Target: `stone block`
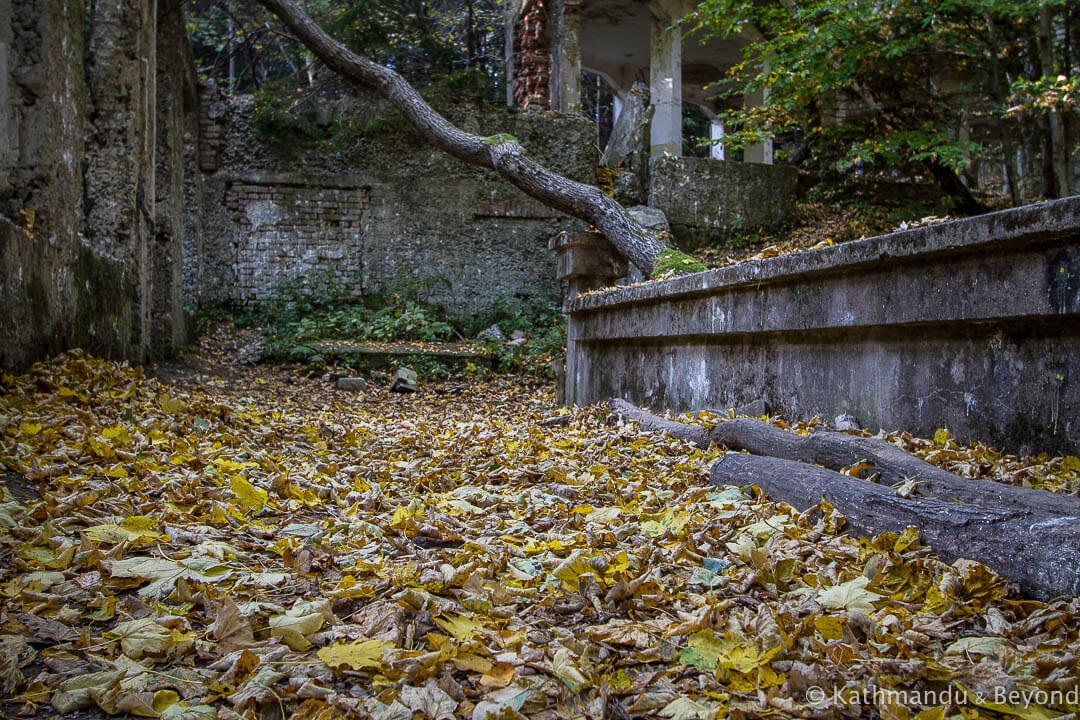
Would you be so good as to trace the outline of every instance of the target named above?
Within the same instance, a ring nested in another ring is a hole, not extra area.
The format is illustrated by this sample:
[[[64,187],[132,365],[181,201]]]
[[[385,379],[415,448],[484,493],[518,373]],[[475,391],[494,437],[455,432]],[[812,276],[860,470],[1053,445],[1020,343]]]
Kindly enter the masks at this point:
[[[368,386],[368,382],[363,377],[342,377],[337,379],[335,387],[339,390],[353,392],[359,392],[367,390]]]
[[[664,211],[677,244],[686,250],[726,239],[732,232],[751,232],[777,229],[793,221],[797,195],[798,171],[791,167],[697,158],[664,157],[653,160],[649,205]]]

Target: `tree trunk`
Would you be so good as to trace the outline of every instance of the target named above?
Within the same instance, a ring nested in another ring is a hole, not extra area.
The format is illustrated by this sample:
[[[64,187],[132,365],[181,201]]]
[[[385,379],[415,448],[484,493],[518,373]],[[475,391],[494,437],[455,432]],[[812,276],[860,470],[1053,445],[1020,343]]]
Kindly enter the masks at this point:
[[[988,210],[976,199],[954,171],[939,162],[932,160],[925,160],[924,164],[931,174],[946,193],[954,202],[954,209],[959,213],[970,216],[984,213]]]
[[[996,115],[996,123],[1001,143],[1005,170],[1011,204],[1015,207],[1020,205],[1020,189],[1015,164],[1011,122],[1002,116],[1000,110]],[[1004,88],[1006,84],[1002,82],[1002,72],[999,59],[1000,43],[996,22],[988,9],[983,13],[988,32],[990,59],[990,74],[991,94],[1000,105],[1004,106],[1007,100]]]
[[[1049,196],[1054,197],[1065,197],[1069,195],[1069,184],[1067,166],[1067,153],[1063,120],[1060,111],[1052,108],[1048,113],[1050,164],[1054,187]],[[1044,78],[1051,79],[1055,76],[1052,54],[1052,21],[1050,7],[1045,3],[1040,6],[1038,42],[1040,68]]]
[[[1080,519],[1080,498],[983,480],[973,480],[956,475],[924,461],[883,440],[848,435],[840,432],[819,430],[808,436],[802,436],[756,419],[740,418],[718,424],[710,434],[710,440],[729,449],[819,465],[836,471],[862,463],[871,463],[873,467],[865,471],[864,477],[879,473],[878,482],[887,485],[896,485],[910,479],[916,480],[918,497],[928,497],[944,502],[980,505],[1013,511],[1033,511],[1056,515],[1071,514]]]
[[[917,497],[906,499],[898,496],[894,490],[829,470],[789,460],[729,453],[715,463],[709,477],[713,485],[756,485],[773,500],[786,502],[802,512],[826,500],[844,516],[853,532],[870,537],[889,531],[899,533],[910,526],[918,529],[922,541],[948,563],[960,557],[979,561],[1010,581],[1016,582],[1023,593],[1045,601],[1061,595],[1080,595],[1080,519],[1026,513]]]
[[[614,416],[637,424],[644,430],[661,431],[703,448],[715,444],[756,454],[729,453],[714,464],[709,480],[716,485],[757,485],[774,500],[789,503],[801,511],[811,508],[823,498],[837,508],[856,532],[868,536],[915,527],[926,543],[948,562],[960,557],[975,559],[1018,584],[1025,593],[1041,599],[1080,592],[1080,498],[960,477],[922,461],[884,441],[824,430],[805,438],[757,419],[743,418],[722,422],[713,429],[667,420],[618,398],[607,401]],[[869,461],[880,475],[877,483],[835,471]],[[906,498],[888,485],[914,479],[914,488]]]
[[[654,257],[668,245],[664,240],[640,226],[619,204],[595,187],[565,178],[546,169],[527,156],[514,138],[503,135],[481,138],[458,129],[431,108],[416,91],[397,73],[347,49],[314,23],[293,0],[257,0],[278,16],[303,44],[330,68],[347,79],[371,88],[387,99],[432,145],[469,164],[493,169],[500,176],[527,194],[550,207],[590,223],[647,276],[651,274]]]

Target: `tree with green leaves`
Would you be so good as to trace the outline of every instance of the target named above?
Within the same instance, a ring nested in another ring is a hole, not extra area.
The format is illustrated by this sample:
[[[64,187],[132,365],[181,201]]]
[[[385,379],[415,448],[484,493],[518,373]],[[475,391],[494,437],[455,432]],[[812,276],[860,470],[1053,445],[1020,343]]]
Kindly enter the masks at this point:
[[[413,84],[421,87],[451,79],[457,88],[496,97],[503,69],[502,0],[307,0],[303,5],[305,12],[331,32],[351,50],[395,69]],[[257,4],[233,0],[188,0],[186,11],[188,30],[200,70],[228,92],[253,92],[272,81],[294,88],[315,84],[316,58],[279,23],[276,17]]]
[[[1077,124],[1078,73],[1077,7],[1064,0],[723,0],[704,0],[690,17],[703,37],[739,38],[745,45],[743,60],[714,85],[719,95],[739,98],[748,93],[764,90],[764,104],[728,111],[725,125],[739,128],[724,139],[736,147],[788,132],[803,138],[794,159],[832,170],[871,169],[933,178],[952,199],[956,211],[971,214],[984,209],[971,190],[974,183],[964,175],[976,159],[995,160],[1004,166],[1008,189],[1015,205],[1036,186],[1043,197],[1058,197],[1070,194],[1068,128]]]

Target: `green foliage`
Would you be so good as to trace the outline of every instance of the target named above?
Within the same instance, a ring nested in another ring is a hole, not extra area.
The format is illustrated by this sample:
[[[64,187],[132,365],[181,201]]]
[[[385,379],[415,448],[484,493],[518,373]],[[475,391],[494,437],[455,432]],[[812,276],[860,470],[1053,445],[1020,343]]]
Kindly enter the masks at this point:
[[[258,136],[273,144],[299,145],[309,148],[337,150],[351,147],[363,133],[370,130],[357,119],[333,112],[322,106],[306,91],[294,89],[282,83],[267,83],[255,91],[253,129]]]
[[[673,248],[669,248],[659,252],[654,261],[652,277],[660,277],[670,275],[678,275],[689,274],[703,271],[707,268],[694,258],[679,250]]]
[[[515,331],[522,331],[526,337],[526,341],[515,346],[505,343],[492,343],[492,348],[499,353],[499,369],[525,372],[531,374],[545,376],[550,375],[550,364],[565,352],[567,322],[559,307],[551,301],[513,297],[496,300],[494,322],[508,340]]]
[[[441,85],[456,96],[470,95],[497,102],[504,91],[501,84],[504,44],[501,0],[406,0],[307,0],[303,4],[306,13],[352,50],[399,72],[419,90]],[[282,81],[294,88],[313,84],[312,55],[283,29],[275,16],[256,3],[239,0],[217,0],[212,3],[187,0],[184,11],[195,60],[201,75],[215,79],[226,92],[253,92],[267,82]]]
[[[268,356],[279,359],[315,360],[315,342],[327,340],[382,341],[407,340],[429,341],[449,339],[454,331],[441,309],[419,301],[418,296],[422,283],[405,284],[384,288],[378,293],[361,296],[354,289],[360,282],[340,278],[329,273],[314,276],[303,276],[277,284],[268,299],[258,304],[240,320],[244,324],[261,326],[264,333],[264,346]]]
[[[738,102],[746,94],[764,91],[767,98],[761,106],[739,108],[723,114],[728,148],[735,150],[787,132],[808,139],[811,169],[865,172],[876,169],[913,176],[930,168],[935,178],[943,182],[942,172],[962,173],[973,160],[1003,152],[999,137],[1006,117],[1028,117],[1031,122],[1022,129],[1024,137],[1037,137],[1041,131],[1036,117],[1054,109],[1065,112],[1077,106],[1079,79],[1068,74],[1078,59],[1068,26],[1075,14],[1064,0],[888,0],[808,0],[794,4],[779,0],[704,0],[689,17],[698,38],[752,38],[744,47],[744,58],[711,87],[720,96]],[[1050,56],[1056,71],[1040,78],[1040,50]],[[1038,31],[1039,11],[1050,14],[1050,33]],[[984,129],[966,140],[957,130],[962,126]],[[1039,152],[1041,140],[1031,144]],[[1011,89],[1006,98],[1000,88]]]

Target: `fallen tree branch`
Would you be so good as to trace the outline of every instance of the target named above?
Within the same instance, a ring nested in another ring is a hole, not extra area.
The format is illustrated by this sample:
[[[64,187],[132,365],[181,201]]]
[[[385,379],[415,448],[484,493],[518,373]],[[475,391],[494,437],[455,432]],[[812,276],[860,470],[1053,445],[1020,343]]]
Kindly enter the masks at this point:
[[[890,531],[900,533],[909,526],[917,529],[923,541],[948,563],[961,557],[979,561],[1009,580],[1017,583],[1023,593],[1044,600],[1063,595],[1080,595],[1080,518],[1059,516],[953,503],[929,498],[901,498],[890,488],[796,461],[729,452],[714,464],[709,479],[713,485],[756,485],[772,499],[785,502],[802,511],[815,506],[823,497],[843,515],[853,531],[869,537]]]
[[[432,145],[469,164],[489,168],[519,189],[548,206],[592,224],[647,277],[652,273],[654,258],[669,245],[660,235],[641,226],[614,200],[597,187],[569,179],[548,170],[526,155],[517,140],[508,135],[495,135],[484,138],[465,132],[454,126],[427,104],[417,91],[396,72],[351,51],[324,31],[294,0],[256,0],[281,19],[303,44],[329,68],[348,80],[372,88],[391,103]]]
[[[754,418],[739,418],[719,423],[710,432],[707,428],[667,420],[621,399],[611,399],[607,404],[614,414],[647,430],[664,432],[701,447],[707,447],[712,443],[734,450],[744,450],[753,454],[804,462],[838,471],[868,461],[879,475],[878,481],[886,485],[895,485],[912,478],[916,481],[919,495],[947,501],[1026,511],[1030,510],[1055,515],[1080,515],[1080,498],[983,480],[963,478],[924,461],[883,440],[855,436],[833,431],[819,430],[808,436],[802,436]]]
[[[858,437],[825,430],[804,437],[756,419],[741,418],[720,423],[714,429],[667,420],[624,400],[612,399],[607,404],[613,415],[647,430],[665,433],[703,448],[715,444],[754,454],[729,453],[714,464],[709,479],[715,485],[756,485],[773,498],[805,511],[825,498],[846,518],[853,531],[868,536],[915,527],[924,541],[948,562],[961,557],[977,560],[1020,586],[1022,591],[1041,600],[1064,594],[1080,594],[1080,500],[1070,496],[961,477],[931,465],[882,440]],[[889,485],[915,478],[917,487],[913,496],[903,497],[890,487],[835,471],[869,461]]]
[[[834,470],[839,470],[866,462],[872,463],[874,472],[880,473],[879,483],[894,485],[913,478],[917,481],[919,495],[933,497],[946,502],[956,502],[1019,510],[1033,510],[1057,515],[1070,514],[1080,516],[1080,498],[989,481],[964,478],[922,460],[883,440],[849,435],[835,431],[819,430],[808,436],[802,436],[757,419],[740,418],[719,423],[710,434],[710,440],[731,450],[745,450],[751,453],[818,465]]]

